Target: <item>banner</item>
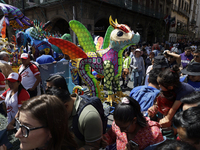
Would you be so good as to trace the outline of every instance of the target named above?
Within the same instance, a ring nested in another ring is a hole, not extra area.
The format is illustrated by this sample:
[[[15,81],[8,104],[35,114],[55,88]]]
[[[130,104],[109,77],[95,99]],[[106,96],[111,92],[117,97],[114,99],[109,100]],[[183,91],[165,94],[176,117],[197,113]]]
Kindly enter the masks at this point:
[[[0,21],[0,34],[2,38],[6,38],[6,26],[5,17],[4,15]]]
[[[170,20],[170,15],[166,15],[164,18],[165,23],[168,24]]]
[[[170,19],[170,25],[171,27],[175,27],[176,23],[176,21],[175,17],[174,17]]]
[[[71,73],[70,70],[69,65],[69,61],[67,60],[65,61],[59,61],[56,63],[51,63],[39,65],[40,74],[42,79],[42,86],[44,89],[45,91],[46,85],[46,81],[50,76],[55,75],[60,75],[64,77],[68,86],[68,89],[71,94],[73,90],[73,89],[75,86],[75,85],[72,81]]]

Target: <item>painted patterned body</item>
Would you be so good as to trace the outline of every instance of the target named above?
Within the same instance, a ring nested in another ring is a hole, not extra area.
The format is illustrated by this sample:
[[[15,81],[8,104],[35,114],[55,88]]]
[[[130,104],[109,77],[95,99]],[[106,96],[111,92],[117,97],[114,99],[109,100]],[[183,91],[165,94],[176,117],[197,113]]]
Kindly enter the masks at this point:
[[[113,88],[112,84],[114,83],[117,87],[117,91],[121,92],[121,88],[119,82],[119,78],[121,74],[122,68],[122,53],[128,46],[136,44],[139,42],[140,36],[138,33],[134,34],[127,25],[120,25],[116,22],[110,21],[111,26],[108,29],[105,36],[104,41],[103,48],[105,49],[96,50],[93,40],[88,30],[79,21],[73,20],[69,23],[71,28],[76,34],[78,38],[79,43],[83,49],[83,50],[74,45],[74,50],[68,48],[75,44],[69,42],[63,43],[63,40],[54,38],[49,38],[49,42],[57,46],[61,49],[63,53],[69,55],[72,60],[71,55],[74,59],[74,55],[73,51],[78,52],[80,60],[77,64],[78,71],[82,79],[87,85],[90,90],[91,96],[97,96],[102,98],[101,87],[94,76],[91,73],[91,68],[95,70],[98,74],[104,75],[104,83],[107,88],[108,95],[113,95]],[[114,37],[119,35],[123,35],[124,33],[125,37]],[[82,57],[81,57],[79,52],[83,52],[84,49],[85,54],[82,54]]]

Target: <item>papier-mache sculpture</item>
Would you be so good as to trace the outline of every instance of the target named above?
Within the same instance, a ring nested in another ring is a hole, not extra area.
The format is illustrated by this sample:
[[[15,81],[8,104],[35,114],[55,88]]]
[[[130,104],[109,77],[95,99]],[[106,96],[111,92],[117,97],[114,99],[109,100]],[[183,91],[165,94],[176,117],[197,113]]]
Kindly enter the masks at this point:
[[[100,84],[96,79],[91,73],[91,68],[95,70],[98,74],[104,75],[104,83],[107,89],[108,93],[107,101],[112,105],[112,101],[115,101],[124,96],[121,90],[120,83],[119,84],[122,68],[122,56],[123,52],[128,46],[137,44],[140,39],[140,35],[131,31],[130,27],[124,24],[118,24],[117,20],[113,21],[110,15],[109,21],[110,25],[108,29],[104,38],[103,48],[97,51],[91,35],[84,25],[79,22],[75,20],[70,20],[69,24],[72,30],[74,31],[78,38],[79,43],[83,50],[79,48],[79,47],[68,41],[56,38],[49,38],[49,42],[55,45],[61,49],[63,53],[69,55],[71,59],[81,58],[78,63],[78,71],[81,77],[85,82],[90,90],[91,96],[97,96],[102,99],[101,87]],[[112,83],[116,84],[117,90],[116,94],[113,93],[113,88]]]

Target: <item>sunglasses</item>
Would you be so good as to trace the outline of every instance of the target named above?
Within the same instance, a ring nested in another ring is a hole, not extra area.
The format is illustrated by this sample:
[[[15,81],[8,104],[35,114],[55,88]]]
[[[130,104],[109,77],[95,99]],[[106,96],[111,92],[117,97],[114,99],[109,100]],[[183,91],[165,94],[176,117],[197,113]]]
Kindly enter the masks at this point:
[[[194,59],[195,57],[198,58],[200,57],[197,55],[193,55]]]
[[[20,121],[16,118],[15,119],[16,130],[18,131],[20,127],[21,129],[21,130],[23,137],[27,138],[29,136],[29,132],[33,130],[42,129],[40,128],[45,128],[46,126],[37,127],[31,128],[28,127],[24,125],[21,125]]]

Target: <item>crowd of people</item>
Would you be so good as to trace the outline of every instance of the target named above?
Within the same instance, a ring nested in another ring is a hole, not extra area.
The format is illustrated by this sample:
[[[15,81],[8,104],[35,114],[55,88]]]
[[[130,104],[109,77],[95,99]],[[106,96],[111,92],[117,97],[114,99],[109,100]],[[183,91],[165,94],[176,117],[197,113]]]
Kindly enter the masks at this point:
[[[22,63],[19,69],[18,73],[13,71],[10,65],[8,52],[0,52],[0,113],[5,116],[8,120],[7,130],[16,130],[15,136],[20,142],[19,146],[21,150],[65,150],[71,150],[75,149],[84,150],[88,149],[93,150],[105,149],[130,150],[148,150],[152,149],[159,150],[200,150],[200,126],[199,122],[200,104],[200,50],[197,46],[186,44],[181,46],[177,43],[171,44],[155,43],[151,46],[145,42],[141,45],[133,45],[125,50],[122,74],[122,89],[127,89],[129,82],[134,85],[129,96],[123,97],[120,103],[115,105],[113,116],[113,121],[111,127],[107,126],[107,116],[102,115],[103,107],[101,100],[99,98],[86,95],[70,94],[65,78],[60,75],[50,75],[46,81],[46,88],[43,93],[37,92],[41,82],[42,81],[38,65],[48,63],[54,63],[70,58],[64,55],[55,58],[50,55],[46,55],[42,49],[40,55],[35,61],[29,53],[22,53],[20,58]],[[7,150],[5,145],[0,146],[0,150]]]

